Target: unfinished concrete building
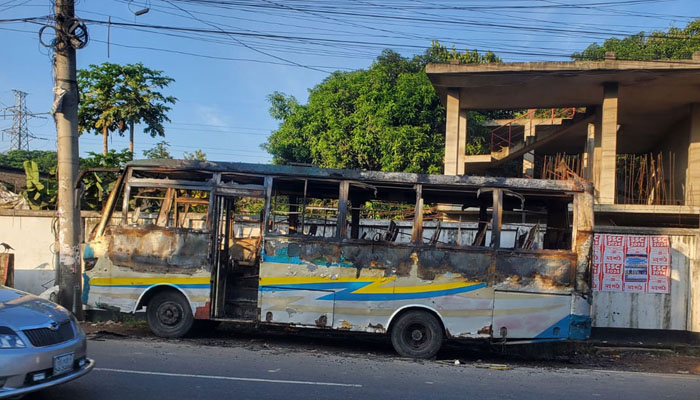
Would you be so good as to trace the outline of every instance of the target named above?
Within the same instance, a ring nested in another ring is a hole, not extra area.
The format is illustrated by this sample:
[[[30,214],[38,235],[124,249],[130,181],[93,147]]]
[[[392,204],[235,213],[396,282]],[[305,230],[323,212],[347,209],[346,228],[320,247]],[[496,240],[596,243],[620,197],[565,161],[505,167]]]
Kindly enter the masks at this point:
[[[510,63],[474,65],[458,64],[431,64],[425,69],[447,111],[445,159],[445,174],[495,175],[503,165],[517,163],[526,178],[566,178],[566,174],[576,174],[593,182],[595,187],[596,234],[663,235],[670,241],[670,291],[661,294],[601,290],[594,293],[594,327],[659,329],[700,333],[700,242],[698,238],[700,215],[700,53],[695,53],[692,60],[654,61],[622,61],[609,54],[604,61]],[[487,154],[467,155],[465,149],[475,124],[468,119],[469,111],[517,110],[515,119],[489,121],[491,132],[487,139],[490,150]]]

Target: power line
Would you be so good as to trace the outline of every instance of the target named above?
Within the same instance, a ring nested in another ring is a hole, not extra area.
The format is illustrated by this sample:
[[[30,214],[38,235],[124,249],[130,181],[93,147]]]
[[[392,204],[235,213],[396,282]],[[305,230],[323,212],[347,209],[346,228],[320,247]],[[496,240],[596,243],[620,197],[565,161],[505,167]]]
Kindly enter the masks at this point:
[[[208,21],[201,19],[197,17],[189,11],[178,6],[169,1],[165,1],[168,3],[181,10],[200,22],[213,27],[217,29],[217,30],[230,36],[231,38],[250,50],[267,56],[278,60],[284,62],[290,63],[300,67],[321,72],[326,73],[328,72],[321,69],[301,64],[273,54],[255,48],[236,38],[232,35],[227,33],[217,25]]]

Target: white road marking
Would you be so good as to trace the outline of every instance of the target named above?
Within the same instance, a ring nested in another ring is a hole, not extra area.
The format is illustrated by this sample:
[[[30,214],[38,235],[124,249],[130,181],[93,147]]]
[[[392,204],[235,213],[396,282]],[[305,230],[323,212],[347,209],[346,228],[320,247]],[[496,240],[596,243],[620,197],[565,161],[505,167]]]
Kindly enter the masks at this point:
[[[328,382],[302,381],[290,380],[269,379],[221,376],[209,375],[188,374],[163,372],[143,371],[106,368],[94,368],[94,371],[112,372],[130,374],[157,376],[176,377],[195,378],[221,380],[240,381],[269,383],[290,384],[328,386],[345,387],[362,387],[362,384],[351,384]]]

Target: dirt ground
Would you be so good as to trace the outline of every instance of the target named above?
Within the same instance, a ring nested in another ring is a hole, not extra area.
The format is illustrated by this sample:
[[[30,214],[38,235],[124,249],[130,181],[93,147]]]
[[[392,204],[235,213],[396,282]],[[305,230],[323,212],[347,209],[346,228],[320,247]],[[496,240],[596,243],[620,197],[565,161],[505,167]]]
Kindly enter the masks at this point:
[[[700,347],[686,346],[668,346],[674,348],[654,348],[619,346],[614,343],[587,342],[571,343],[548,343],[533,345],[509,345],[448,341],[433,362],[459,364],[471,364],[481,368],[504,369],[523,367],[554,368],[573,368],[700,375]],[[81,325],[91,340],[99,340],[106,337],[155,341],[185,342],[204,346],[243,347],[253,350],[264,350],[278,352],[312,352],[321,356],[326,353],[343,354],[353,357],[390,358],[399,357],[394,353],[387,336],[366,334],[362,335],[307,329],[296,329],[276,327],[255,328],[251,326],[225,323],[213,330],[201,331],[184,339],[165,339],[154,336],[144,321],[109,322],[86,322]]]

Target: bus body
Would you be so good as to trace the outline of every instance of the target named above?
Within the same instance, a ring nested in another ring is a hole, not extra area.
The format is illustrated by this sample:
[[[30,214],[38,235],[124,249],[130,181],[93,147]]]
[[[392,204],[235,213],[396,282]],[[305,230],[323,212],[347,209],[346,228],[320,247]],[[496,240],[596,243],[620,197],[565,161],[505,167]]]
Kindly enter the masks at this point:
[[[84,249],[83,303],[88,307],[134,312],[145,306],[150,327],[161,336],[182,336],[199,320],[228,320],[363,332],[389,333],[396,350],[406,357],[432,357],[444,338],[478,338],[504,342],[586,339],[590,333],[590,258],[593,228],[593,204],[591,184],[579,180],[553,181],[507,178],[427,175],[248,164],[166,160],[149,160],[129,163],[107,201],[100,223],[94,229]]]

